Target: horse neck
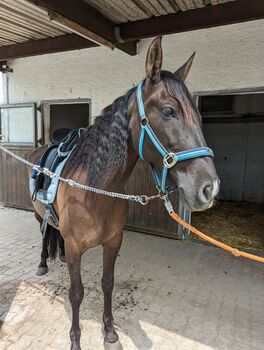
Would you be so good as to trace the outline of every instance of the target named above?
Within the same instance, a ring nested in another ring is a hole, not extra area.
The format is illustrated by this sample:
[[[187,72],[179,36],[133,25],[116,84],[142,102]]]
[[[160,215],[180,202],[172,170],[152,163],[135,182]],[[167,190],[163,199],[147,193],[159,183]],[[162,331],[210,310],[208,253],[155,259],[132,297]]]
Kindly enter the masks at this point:
[[[120,184],[120,188],[124,186],[128,180],[135,166],[139,156],[135,149],[133,145],[132,136],[130,132],[130,135],[127,141],[128,142],[127,146],[127,159],[126,166],[120,177],[120,173],[117,173],[112,182],[116,182]],[[136,94],[134,91],[130,97],[128,103],[128,110],[129,128],[133,127],[134,123],[131,124],[131,123],[136,106]]]
[[[138,155],[133,146],[131,136],[130,137],[128,141],[128,150],[127,163],[124,171],[122,177],[118,180],[120,180],[122,184],[125,184],[128,180],[135,166],[138,159]]]
[[[138,153],[135,149],[133,145],[132,136],[132,131],[130,134],[128,141],[128,147],[127,162],[126,167],[123,173],[122,179],[120,179],[124,184],[127,182],[136,164],[139,157]],[[128,103],[128,115],[130,132],[133,127],[135,127],[134,119],[132,119],[135,112],[135,109],[137,105],[136,96],[136,92],[134,92],[130,97]]]
[[[75,176],[78,181],[88,182],[91,186],[104,188],[110,190],[118,190],[122,188],[128,179],[136,163],[138,156],[133,146],[130,131],[132,127],[130,123],[135,107],[135,94],[132,94],[129,99],[128,109],[124,113],[125,119],[121,119],[113,120],[112,124],[110,119],[112,116],[108,114],[106,109],[103,116],[96,119],[95,124],[87,130],[77,150],[77,155],[73,158],[73,162],[69,164],[65,172],[66,175]],[[106,181],[101,183],[91,180],[103,178],[106,173]],[[119,113],[123,113],[122,110],[124,101],[116,101],[114,103],[119,103],[120,107]],[[128,120],[128,130],[122,129]],[[112,153],[108,157],[107,153],[110,149]],[[112,134],[117,132],[116,139]],[[116,144],[111,145],[110,142],[115,142]],[[120,114],[116,118],[122,118]],[[116,153],[113,152],[116,146]],[[111,106],[108,106],[109,110],[111,110]]]

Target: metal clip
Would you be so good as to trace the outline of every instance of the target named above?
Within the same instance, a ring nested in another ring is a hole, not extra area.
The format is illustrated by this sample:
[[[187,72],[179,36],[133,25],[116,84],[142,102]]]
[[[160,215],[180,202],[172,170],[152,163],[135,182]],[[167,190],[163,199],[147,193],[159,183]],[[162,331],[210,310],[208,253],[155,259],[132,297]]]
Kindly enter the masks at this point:
[[[165,201],[164,202],[165,207],[169,214],[173,212],[174,211],[173,208],[172,204],[168,197],[168,195],[165,195],[161,198]]]

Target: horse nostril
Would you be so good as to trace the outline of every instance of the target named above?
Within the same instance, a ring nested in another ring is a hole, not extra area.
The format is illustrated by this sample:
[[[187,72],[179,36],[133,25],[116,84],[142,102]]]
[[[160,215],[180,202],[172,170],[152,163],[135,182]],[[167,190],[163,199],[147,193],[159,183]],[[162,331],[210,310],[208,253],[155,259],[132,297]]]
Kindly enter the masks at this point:
[[[212,196],[213,186],[210,184],[206,185],[203,189],[203,194],[204,200],[205,202],[209,202],[212,198]]]

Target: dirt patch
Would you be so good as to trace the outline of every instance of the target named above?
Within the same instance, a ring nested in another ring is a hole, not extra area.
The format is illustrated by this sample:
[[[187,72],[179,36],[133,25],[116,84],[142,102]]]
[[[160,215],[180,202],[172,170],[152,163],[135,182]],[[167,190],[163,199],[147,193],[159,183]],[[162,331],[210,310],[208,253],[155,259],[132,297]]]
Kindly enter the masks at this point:
[[[115,287],[117,291],[115,295],[114,311],[121,309],[133,311],[135,306],[138,305],[139,302],[137,294],[138,286],[138,282],[134,281],[130,281],[130,282],[117,283]]]
[[[213,208],[201,213],[193,213],[192,220],[192,224],[205,233],[220,241],[238,248],[247,248],[251,249],[264,250],[264,204],[255,204],[244,202],[237,202],[221,201]],[[197,236],[193,235],[191,237],[197,239]]]

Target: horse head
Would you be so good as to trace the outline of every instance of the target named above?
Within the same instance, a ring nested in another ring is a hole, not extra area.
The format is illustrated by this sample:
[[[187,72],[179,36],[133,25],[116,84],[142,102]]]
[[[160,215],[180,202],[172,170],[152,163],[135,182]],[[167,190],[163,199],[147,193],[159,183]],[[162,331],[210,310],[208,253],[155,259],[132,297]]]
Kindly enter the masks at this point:
[[[162,55],[161,37],[154,39],[149,48],[147,54],[145,67],[147,76],[137,90],[137,103],[133,104],[130,122],[130,127],[133,145],[139,155],[151,164],[156,173],[162,174],[160,187],[164,189],[168,179],[173,183],[177,184],[181,200],[193,211],[201,211],[211,207],[219,190],[219,181],[212,158],[213,153],[206,145],[202,130],[202,120],[198,109],[194,103],[184,82],[192,65],[194,54],[189,58],[187,62],[173,73],[168,71],[161,70],[163,53]]]

